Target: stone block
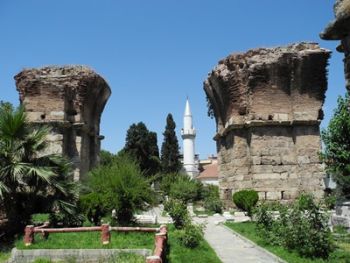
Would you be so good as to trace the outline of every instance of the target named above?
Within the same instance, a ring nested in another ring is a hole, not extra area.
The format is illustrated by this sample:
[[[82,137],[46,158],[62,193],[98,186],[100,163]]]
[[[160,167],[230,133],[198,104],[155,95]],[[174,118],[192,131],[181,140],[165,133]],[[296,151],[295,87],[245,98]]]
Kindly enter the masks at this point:
[[[281,157],[279,156],[262,156],[261,159],[261,164],[264,165],[269,165],[269,164],[273,165],[277,165],[281,164]]]
[[[253,156],[252,159],[252,164],[255,165],[260,165],[261,163],[261,157],[259,156]]]
[[[273,166],[271,165],[254,165],[252,166],[251,167],[251,171],[249,171],[253,174],[257,174],[264,173],[262,174],[271,173],[273,172]]]

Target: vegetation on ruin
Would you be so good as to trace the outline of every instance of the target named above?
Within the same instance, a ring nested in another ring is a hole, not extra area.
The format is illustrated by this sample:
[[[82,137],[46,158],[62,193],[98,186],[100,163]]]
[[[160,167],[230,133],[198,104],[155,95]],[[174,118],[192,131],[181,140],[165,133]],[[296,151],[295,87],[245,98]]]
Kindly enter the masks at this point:
[[[9,221],[7,229],[11,234],[22,230],[25,225],[30,221],[31,214],[41,212],[49,212],[53,216],[59,212],[62,217],[75,215],[75,203],[78,197],[78,186],[72,179],[72,168],[70,163],[66,159],[59,155],[53,154],[44,154],[47,144],[45,140],[50,131],[47,127],[42,126],[38,127],[31,125],[26,122],[26,116],[22,107],[15,109],[10,104],[2,103],[0,109],[0,197],[1,201],[4,205],[6,216]]]
[[[148,130],[146,126],[143,122],[139,122],[139,123],[131,125],[127,131],[126,140],[125,145],[122,152],[126,153],[135,159],[139,164],[142,171],[144,175],[149,176],[155,175],[161,168],[159,156],[159,151],[157,143],[157,134],[154,132]]]
[[[340,198],[350,199],[350,107],[349,109],[350,101],[349,95],[346,95],[345,98],[341,97],[338,98],[338,105],[334,112],[333,116],[329,123],[328,127],[322,131],[322,139],[324,143],[324,151],[322,154],[323,159],[327,166],[327,170],[332,176],[337,185],[337,193]]]
[[[132,158],[124,154],[117,155],[111,165],[104,166],[100,166],[91,171],[88,176],[86,193],[83,194],[80,199],[80,206],[88,219],[95,224],[99,224],[101,217],[106,215],[110,215],[114,208],[116,211],[116,219],[120,225],[125,225],[130,224],[133,219],[133,214],[138,211],[146,210],[151,205],[155,202],[155,195],[139,166]]]
[[[173,115],[169,113],[166,120],[166,125],[165,130],[163,134],[164,138],[161,149],[161,162],[162,172],[165,173],[175,173],[179,172],[182,166],[179,157],[179,155],[180,157],[178,140],[175,131],[176,125],[173,119]]]

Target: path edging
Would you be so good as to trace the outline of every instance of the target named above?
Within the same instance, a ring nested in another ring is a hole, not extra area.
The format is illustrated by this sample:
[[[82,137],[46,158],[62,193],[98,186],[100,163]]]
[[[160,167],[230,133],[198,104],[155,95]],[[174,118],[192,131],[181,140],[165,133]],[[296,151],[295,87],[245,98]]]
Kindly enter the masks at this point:
[[[245,237],[240,234],[227,226],[223,223],[220,223],[221,227],[222,226],[231,232],[236,235],[244,241],[250,244],[256,248],[257,249],[266,254],[267,254],[272,257],[276,260],[281,263],[288,263],[288,262],[282,259],[276,255],[264,248],[256,244],[256,243]]]

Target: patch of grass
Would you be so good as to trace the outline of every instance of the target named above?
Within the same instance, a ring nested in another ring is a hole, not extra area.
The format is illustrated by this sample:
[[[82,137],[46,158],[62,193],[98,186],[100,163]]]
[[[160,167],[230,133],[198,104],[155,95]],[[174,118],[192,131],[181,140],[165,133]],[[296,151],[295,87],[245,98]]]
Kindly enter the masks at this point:
[[[22,239],[18,239],[14,245],[19,249],[61,249],[68,248],[73,249],[84,248],[88,249],[97,248],[117,248],[121,249],[128,248],[132,249],[136,248],[140,248],[153,249],[154,245],[154,233],[132,233],[112,232],[110,245],[103,245],[101,241],[101,236],[100,232],[81,232],[79,233],[54,233],[50,234],[47,240],[43,239],[40,234],[35,234],[35,241],[30,247],[25,247]]]
[[[41,213],[43,214],[37,213],[39,214],[32,214],[31,218],[32,222],[44,222],[49,221],[49,214],[45,214]]]
[[[0,243],[0,263],[2,263],[6,262],[9,258],[11,254],[11,252],[12,246],[8,245],[9,244]]]
[[[4,263],[5,262],[9,259],[11,252],[12,251],[0,251],[0,263]]]
[[[265,242],[262,238],[258,236],[255,227],[255,223],[251,222],[246,222],[242,223],[225,223],[225,225],[242,235],[249,239],[258,245],[266,249],[272,253],[287,261],[289,263],[323,263],[327,262],[331,263],[350,263],[350,251],[345,250],[337,244],[337,248],[330,256],[328,260],[316,259],[312,259],[300,257],[296,252],[289,251],[279,246],[273,246],[265,243]]]
[[[110,258],[107,262],[110,263],[114,263],[116,262],[121,263],[143,263],[145,262],[145,258],[143,256],[135,254],[127,253],[122,253],[118,255],[118,256]],[[51,259],[43,258],[38,258],[32,263],[73,263],[77,262],[75,258],[67,258],[63,261],[52,261]],[[97,261],[100,263],[104,263],[107,261],[104,259],[99,260],[101,261]]]
[[[194,263],[196,262],[221,263],[220,259],[219,259],[214,251],[205,240],[201,241],[198,247],[192,249],[182,246],[179,240],[177,235],[176,230],[173,225],[169,225],[168,256],[168,261],[172,263],[192,262]]]

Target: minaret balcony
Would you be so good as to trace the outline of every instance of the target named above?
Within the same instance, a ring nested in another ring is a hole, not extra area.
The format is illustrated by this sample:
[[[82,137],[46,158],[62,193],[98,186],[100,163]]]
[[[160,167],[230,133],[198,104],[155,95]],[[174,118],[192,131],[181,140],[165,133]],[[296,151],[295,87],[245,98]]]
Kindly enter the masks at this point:
[[[194,129],[185,129],[187,130],[182,129],[181,131],[181,135],[184,136],[188,135],[191,136],[195,136],[196,134],[196,130]]]

